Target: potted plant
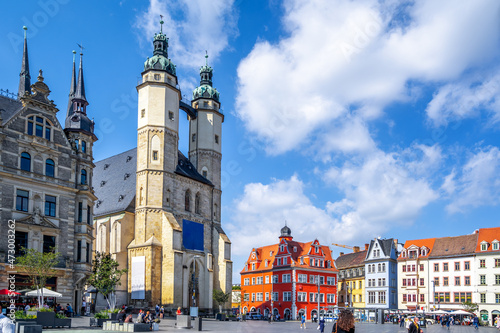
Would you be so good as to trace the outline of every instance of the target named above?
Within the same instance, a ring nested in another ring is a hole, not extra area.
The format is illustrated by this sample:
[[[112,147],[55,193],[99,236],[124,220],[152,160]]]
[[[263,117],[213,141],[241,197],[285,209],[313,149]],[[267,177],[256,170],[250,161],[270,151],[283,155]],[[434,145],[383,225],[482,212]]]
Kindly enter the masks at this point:
[[[55,313],[52,309],[43,307],[39,308],[37,308],[37,314],[36,316],[37,320],[36,320],[38,325],[42,325],[42,327],[46,327],[49,326],[54,327]]]
[[[94,315],[95,320],[94,321],[95,325],[101,327],[105,321],[107,321],[111,320],[109,317],[109,313],[106,311],[102,311],[97,313]]]

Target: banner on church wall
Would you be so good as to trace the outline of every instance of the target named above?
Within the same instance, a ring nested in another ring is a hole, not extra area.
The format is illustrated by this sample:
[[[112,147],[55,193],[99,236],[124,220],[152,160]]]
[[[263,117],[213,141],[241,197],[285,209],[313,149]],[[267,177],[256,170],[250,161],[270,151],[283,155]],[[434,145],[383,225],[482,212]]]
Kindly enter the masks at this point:
[[[183,219],[183,244],[185,249],[193,250],[204,251],[204,224]]]
[[[136,257],[132,257],[131,272],[131,299],[145,299],[145,256],[140,256]]]

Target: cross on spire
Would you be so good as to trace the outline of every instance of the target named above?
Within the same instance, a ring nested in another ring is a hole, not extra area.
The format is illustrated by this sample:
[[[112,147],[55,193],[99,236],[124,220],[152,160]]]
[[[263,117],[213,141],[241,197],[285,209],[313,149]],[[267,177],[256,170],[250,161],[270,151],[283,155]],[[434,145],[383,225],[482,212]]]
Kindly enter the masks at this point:
[[[206,49],[206,56],[205,54],[206,62],[206,66],[208,66],[208,53]]]
[[[81,49],[80,54],[81,55],[83,55],[83,51],[84,47],[83,46],[83,42],[82,44],[78,44],[77,42],[78,47]]]
[[[160,15],[160,22],[161,28],[160,33],[162,33],[162,27],[164,23],[163,19],[163,15]]]

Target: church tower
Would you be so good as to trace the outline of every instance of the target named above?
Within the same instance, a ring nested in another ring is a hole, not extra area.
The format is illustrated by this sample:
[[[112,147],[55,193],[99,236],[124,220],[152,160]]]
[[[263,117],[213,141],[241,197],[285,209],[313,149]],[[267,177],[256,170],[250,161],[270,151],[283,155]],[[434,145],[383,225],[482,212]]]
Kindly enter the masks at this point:
[[[214,185],[217,194],[214,201],[213,214],[214,220],[220,221],[221,178],[221,166],[222,152],[221,148],[222,140],[222,124],[224,120],[224,116],[220,109],[219,92],[212,85],[213,70],[208,64],[208,55],[206,55],[206,64],[200,68],[200,85],[193,92],[192,106],[197,112],[197,117],[194,119],[190,119],[189,126],[190,137],[189,144],[189,158],[198,171]]]

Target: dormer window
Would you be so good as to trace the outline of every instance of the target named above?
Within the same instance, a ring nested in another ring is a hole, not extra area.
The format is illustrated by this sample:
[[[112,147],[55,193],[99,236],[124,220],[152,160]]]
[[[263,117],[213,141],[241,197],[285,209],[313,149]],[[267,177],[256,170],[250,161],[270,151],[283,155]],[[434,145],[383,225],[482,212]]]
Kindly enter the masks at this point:
[[[297,248],[295,245],[293,248],[293,252],[297,252]]]
[[[486,242],[482,242],[481,245],[481,251],[486,251],[488,248],[488,243]]]
[[[27,125],[26,132],[29,135],[33,135],[50,140],[51,138],[51,132],[52,124],[47,120],[42,117],[36,116],[29,116],[27,121]]]
[[[318,253],[319,251],[319,247],[317,246],[315,246],[315,252]]]
[[[268,267],[268,260],[265,260],[264,265],[265,263],[265,267]]]
[[[285,250],[285,246],[284,245],[280,245],[280,252],[286,251]]]
[[[270,252],[269,256],[272,257],[273,255],[273,251],[270,251]]]
[[[499,250],[499,241],[496,240],[492,242],[492,250]]]

